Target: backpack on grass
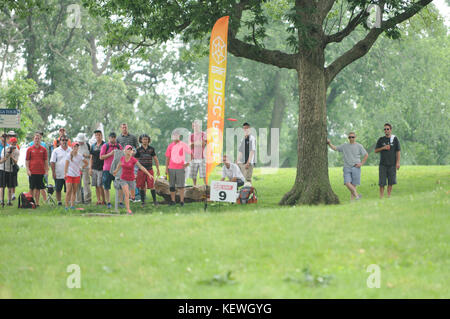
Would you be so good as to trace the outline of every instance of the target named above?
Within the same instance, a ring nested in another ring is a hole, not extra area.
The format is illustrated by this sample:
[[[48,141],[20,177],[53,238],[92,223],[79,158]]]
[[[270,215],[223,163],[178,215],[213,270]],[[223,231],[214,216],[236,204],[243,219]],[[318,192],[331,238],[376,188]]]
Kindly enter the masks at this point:
[[[35,209],[36,207],[36,205],[34,199],[30,193],[25,193],[23,192],[19,195],[18,200],[18,208],[30,208]]]
[[[257,193],[255,188],[250,186],[245,186],[241,188],[237,201],[238,204],[248,204],[257,203]]]

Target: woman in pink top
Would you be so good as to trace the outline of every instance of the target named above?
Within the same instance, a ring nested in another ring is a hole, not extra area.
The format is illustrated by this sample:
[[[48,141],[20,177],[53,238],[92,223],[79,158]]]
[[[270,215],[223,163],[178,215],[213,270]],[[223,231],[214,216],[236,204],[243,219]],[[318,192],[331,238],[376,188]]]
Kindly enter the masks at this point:
[[[134,166],[137,165],[139,169],[143,171],[151,180],[154,177],[149,173],[147,169],[140,164],[137,159],[132,156],[133,148],[131,145],[127,145],[124,152],[125,154],[120,160],[120,161],[112,175],[116,176],[118,172],[122,167],[122,172],[120,178],[120,183],[122,190],[124,194],[125,204],[128,214],[132,214],[130,207],[129,201],[130,193],[133,200],[135,196],[135,190],[136,186],[135,183]]]

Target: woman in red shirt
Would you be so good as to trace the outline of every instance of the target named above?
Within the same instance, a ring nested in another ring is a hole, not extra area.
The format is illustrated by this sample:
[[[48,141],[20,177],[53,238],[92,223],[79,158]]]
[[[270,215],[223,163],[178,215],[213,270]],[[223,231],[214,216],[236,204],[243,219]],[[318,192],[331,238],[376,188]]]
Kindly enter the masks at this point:
[[[117,167],[113,173],[114,177],[122,167],[122,172],[120,178],[120,185],[124,194],[125,204],[128,214],[132,214],[132,211],[130,210],[129,199],[130,191],[133,201],[135,196],[135,190],[136,186],[135,183],[134,166],[137,165],[139,169],[143,171],[151,180],[154,177],[149,173],[147,169],[140,164],[137,159],[132,156],[133,148],[131,145],[126,145],[124,151],[125,155],[121,157],[120,161],[117,166]]]

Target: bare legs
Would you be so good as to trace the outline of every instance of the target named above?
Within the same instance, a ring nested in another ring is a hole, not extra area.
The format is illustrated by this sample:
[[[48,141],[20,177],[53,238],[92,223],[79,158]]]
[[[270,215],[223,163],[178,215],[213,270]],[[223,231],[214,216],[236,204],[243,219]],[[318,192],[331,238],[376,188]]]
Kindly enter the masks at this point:
[[[351,200],[355,199],[358,195],[356,188],[357,187],[349,182],[347,183],[345,183],[345,185],[349,190],[351,194]]]
[[[74,206],[74,202],[76,197],[76,193],[78,188],[78,184],[66,183],[67,189],[65,204],[66,208],[69,207],[69,201],[72,208]]]
[[[391,195],[393,185],[388,185],[387,189],[388,199]],[[383,198],[384,196],[384,186],[380,186],[380,198]]]

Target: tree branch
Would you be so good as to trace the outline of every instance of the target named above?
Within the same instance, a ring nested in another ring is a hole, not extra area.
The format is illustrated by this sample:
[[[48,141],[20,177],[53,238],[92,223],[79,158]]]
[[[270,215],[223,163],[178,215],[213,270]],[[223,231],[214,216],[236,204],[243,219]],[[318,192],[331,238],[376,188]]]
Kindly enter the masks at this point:
[[[370,49],[378,38],[381,33],[410,18],[420,11],[424,7],[429,4],[433,0],[421,0],[413,4],[402,13],[395,16],[381,23],[381,28],[375,28],[371,29],[364,39],[356,43],[353,47],[338,58],[325,69],[326,81],[328,86],[338,73],[344,68],[356,60],[364,56]]]
[[[292,69],[296,69],[297,67],[295,60],[296,54],[289,54],[276,50],[271,50],[265,49],[252,45],[240,40],[229,36],[228,51],[234,55],[234,56],[247,58],[249,59],[267,64],[270,64],[282,68]]]
[[[346,27],[342,30],[338,32],[331,35],[326,36],[324,40],[325,44],[325,45],[332,42],[340,42],[352,32],[358,25],[361,21],[368,13],[364,10],[362,10],[359,14],[349,21],[349,22]]]
[[[267,64],[270,64],[281,68],[296,69],[295,54],[289,54],[276,50],[271,50],[252,45],[236,38],[238,32],[243,11],[249,1],[241,1],[233,15],[232,25],[229,29],[228,34],[228,51],[238,57],[242,57]]]

